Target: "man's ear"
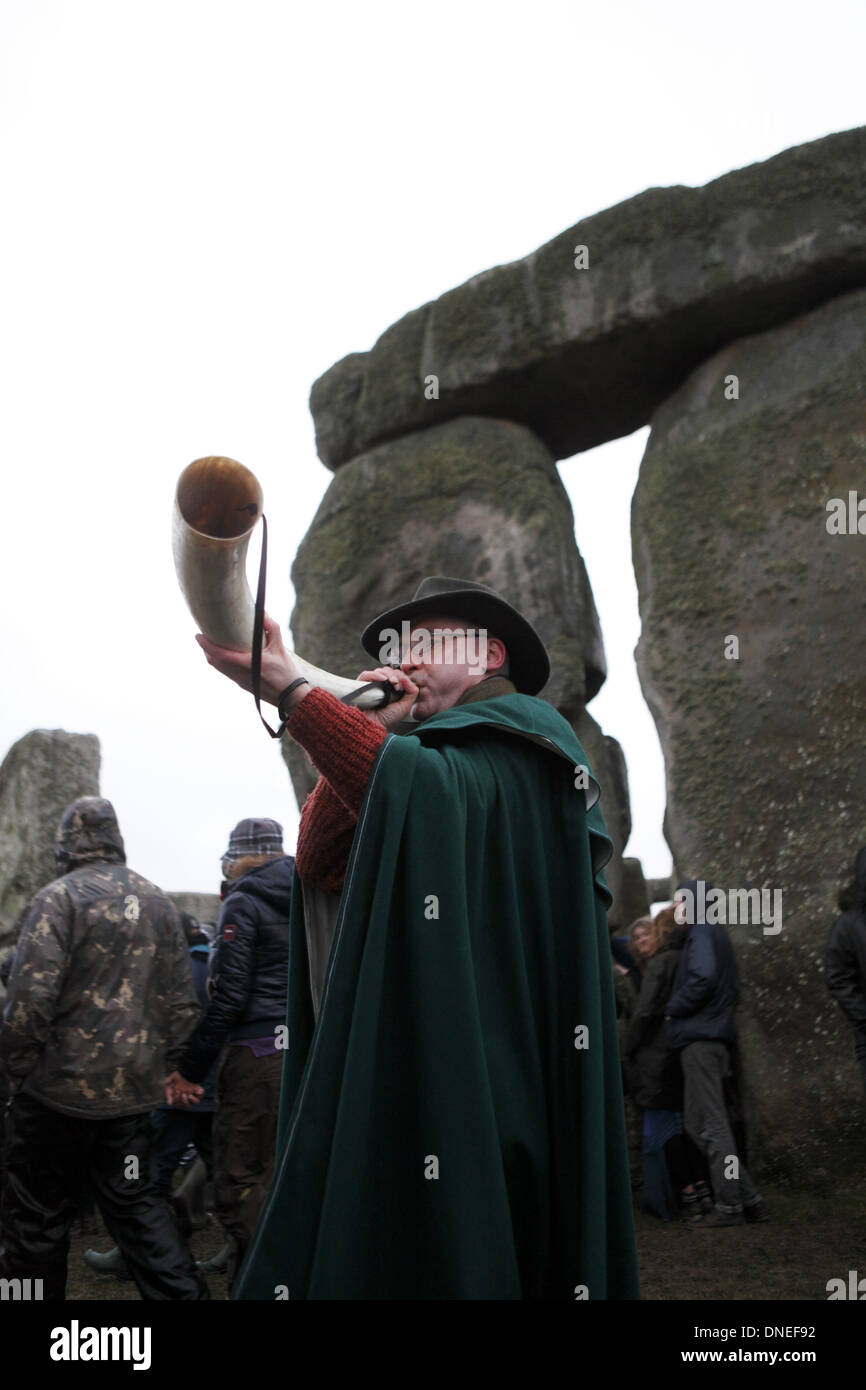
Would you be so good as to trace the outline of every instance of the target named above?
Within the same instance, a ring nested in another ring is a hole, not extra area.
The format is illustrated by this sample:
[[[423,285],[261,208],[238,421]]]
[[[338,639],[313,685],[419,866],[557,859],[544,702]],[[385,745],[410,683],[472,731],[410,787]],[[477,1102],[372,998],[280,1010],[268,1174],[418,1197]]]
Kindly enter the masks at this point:
[[[503,642],[495,637],[487,637],[487,652],[486,657],[487,675],[499,670],[507,661],[507,651]]]

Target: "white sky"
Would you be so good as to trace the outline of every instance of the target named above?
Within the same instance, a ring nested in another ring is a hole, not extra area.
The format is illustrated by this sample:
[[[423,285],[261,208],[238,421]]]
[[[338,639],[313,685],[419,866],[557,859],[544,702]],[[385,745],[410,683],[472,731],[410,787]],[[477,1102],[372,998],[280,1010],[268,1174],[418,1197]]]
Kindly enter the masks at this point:
[[[0,553],[4,668],[0,752],[36,726],[98,733],[103,748],[102,791],[116,804],[132,865],[168,889],[214,891],[229,829],[242,815],[274,815],[293,850],[298,816],[281,757],[259,725],[250,699],[206,667],[175,580],[169,545],[174,481],[189,460],[212,452],[238,457],[260,477],[272,531],[269,609],[285,623],[293,605],[288,567],[332,475],[317,461],[306,399],[313,380],[346,352],[365,349],[401,315],[488,267],[523,256],[580,218],[657,184],[697,184],[811,138],[864,123],[866,12],[860,0],[731,0],[726,4],[470,0],[271,3],[267,0],[6,0],[0,12],[0,390],[0,443],[6,504]],[[639,629],[629,541],[629,505],[646,431],[562,465],[604,630],[611,676],[590,712],[627,750],[635,827],[629,849],[652,875],[667,873],[671,861],[660,831],[665,792],[658,740],[639,691],[632,656]]]

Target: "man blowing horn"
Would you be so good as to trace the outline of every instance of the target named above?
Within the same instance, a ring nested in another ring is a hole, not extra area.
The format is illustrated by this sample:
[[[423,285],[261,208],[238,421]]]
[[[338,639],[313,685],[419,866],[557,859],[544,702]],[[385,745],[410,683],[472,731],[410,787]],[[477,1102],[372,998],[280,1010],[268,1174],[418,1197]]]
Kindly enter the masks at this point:
[[[400,668],[380,664],[358,678],[390,681],[401,696],[380,712],[364,713],[303,682],[271,618],[262,659],[262,690],[322,774],[301,816],[290,937],[288,1030],[274,1183],[233,1296],[244,1299],[598,1299],[638,1297],[606,906],[612,900],[601,870],[612,852],[586,756],[566,720],[536,695],[550,675],[547,653],[531,625],[493,590],[466,580],[425,578],[412,600],[378,617],[362,633],[363,648],[382,663],[398,629],[405,638]],[[251,654],[229,652],[198,636],[210,663],[249,690]]]

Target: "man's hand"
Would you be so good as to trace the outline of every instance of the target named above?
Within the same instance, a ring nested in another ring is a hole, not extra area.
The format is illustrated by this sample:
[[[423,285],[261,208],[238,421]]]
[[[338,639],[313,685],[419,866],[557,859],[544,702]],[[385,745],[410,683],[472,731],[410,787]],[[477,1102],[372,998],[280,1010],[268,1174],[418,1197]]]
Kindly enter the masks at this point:
[[[264,618],[264,641],[261,658],[261,699],[275,705],[283,690],[300,675],[292,654],[284,645],[278,623],[266,614]],[[209,664],[247,691],[252,692],[251,666],[252,662],[252,651],[234,650],[220,647],[202,634],[196,634],[196,640],[204,652]],[[287,699],[290,706],[300,701],[310,690],[310,685],[302,685]]]
[[[180,1104],[187,1107],[191,1104],[198,1104],[204,1094],[204,1087],[198,1084],[188,1081],[181,1076],[179,1072],[175,1071],[168,1076],[164,1083],[166,1103],[170,1105]]]
[[[382,667],[360,672],[357,680],[367,682],[389,682],[394,688],[405,692],[401,698],[379,709],[362,711],[370,718],[381,724],[387,730],[409,718],[411,710],[419,694],[419,688],[402,669],[390,667]]]

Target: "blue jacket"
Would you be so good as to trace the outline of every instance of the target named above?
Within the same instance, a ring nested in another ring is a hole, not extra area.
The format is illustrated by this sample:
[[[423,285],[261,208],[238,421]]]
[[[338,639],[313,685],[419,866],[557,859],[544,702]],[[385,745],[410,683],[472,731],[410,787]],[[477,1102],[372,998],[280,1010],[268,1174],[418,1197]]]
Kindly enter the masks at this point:
[[[695,1041],[720,1041],[733,1042],[735,1038],[734,1011],[739,999],[738,974],[734,955],[725,926],[697,921],[688,931],[666,1011],[670,1018],[666,1025],[668,1041],[672,1048],[680,1049]],[[680,886],[694,890],[694,880]]]

